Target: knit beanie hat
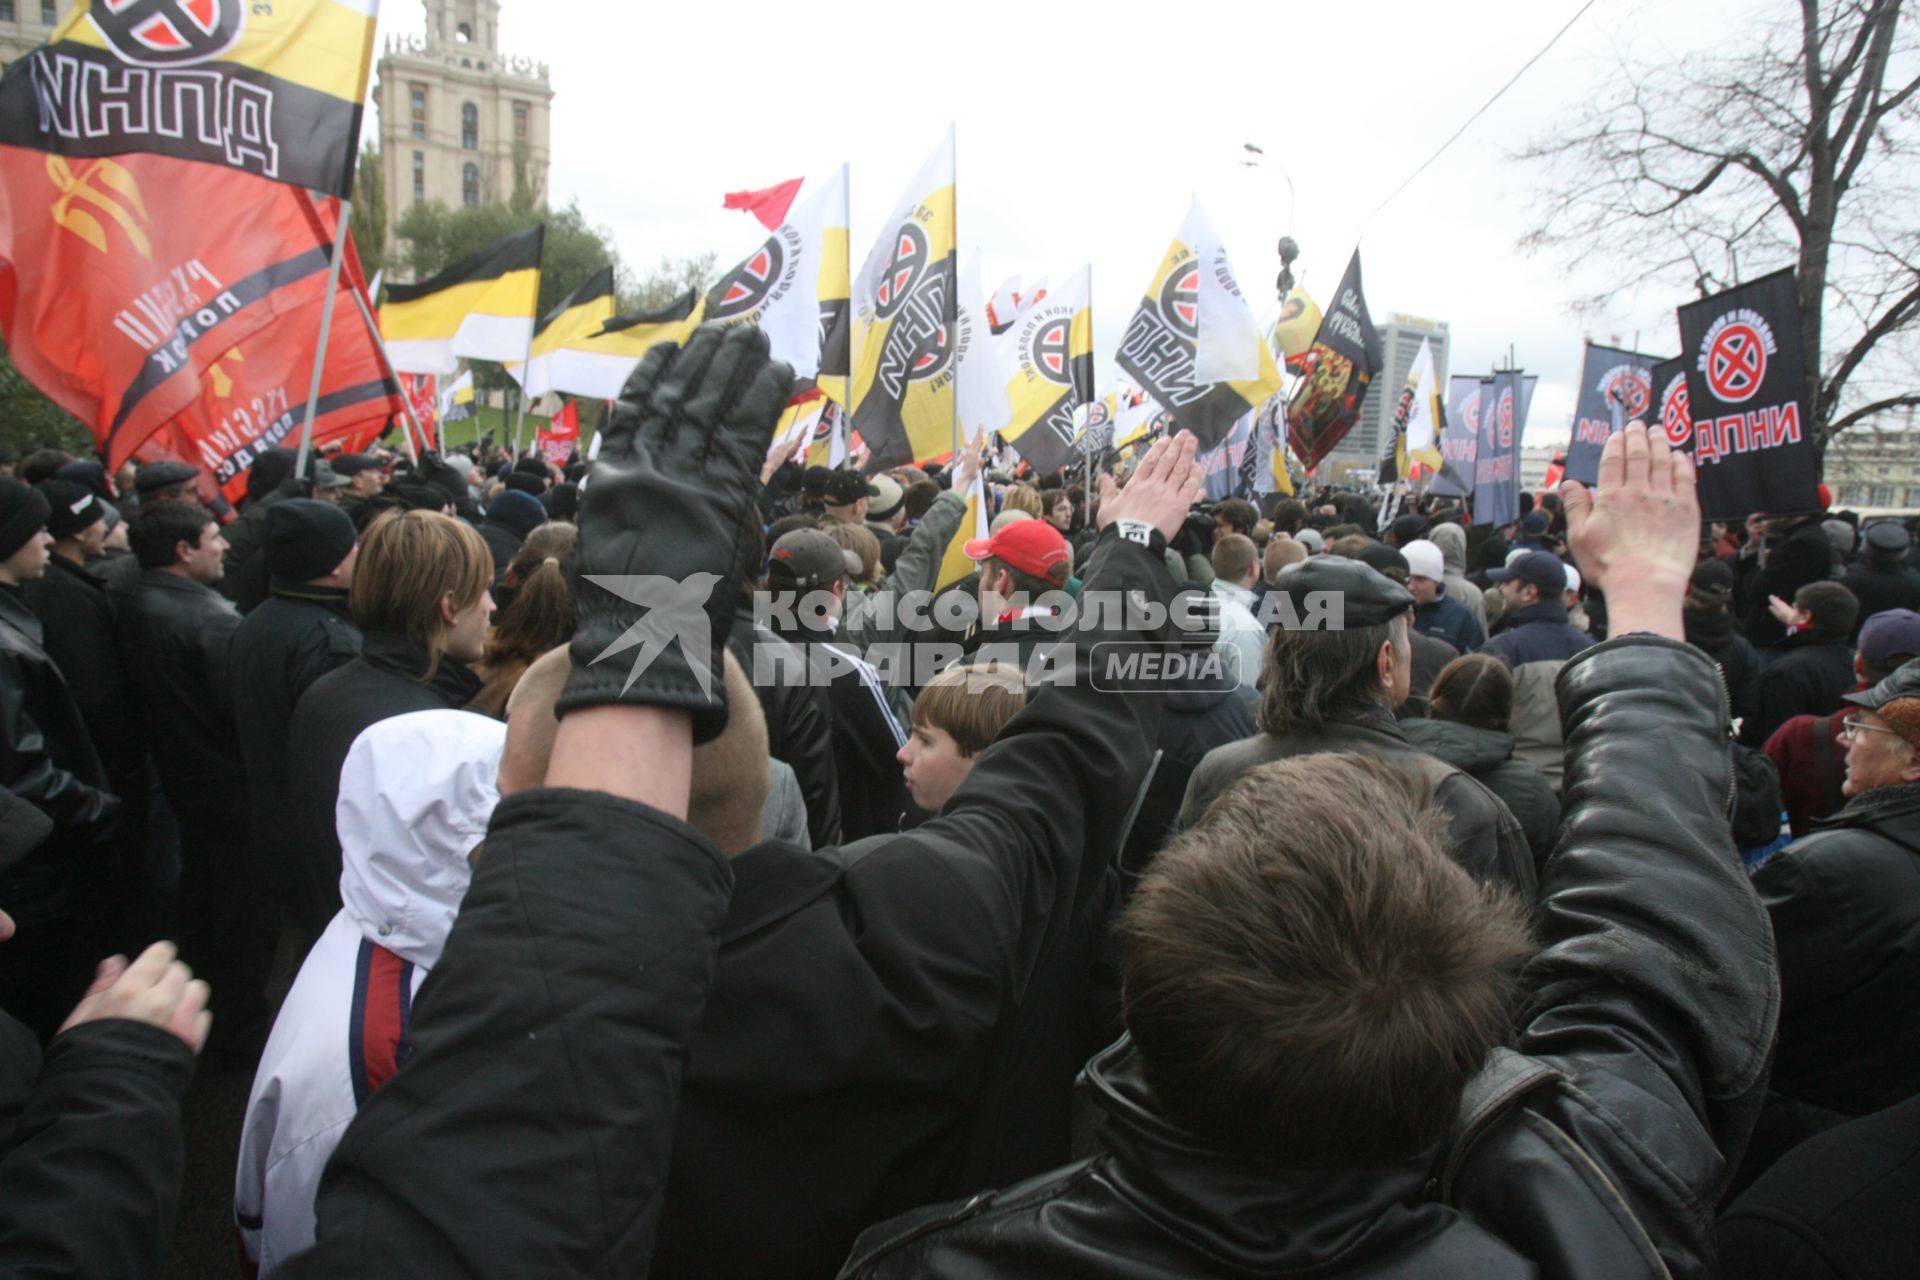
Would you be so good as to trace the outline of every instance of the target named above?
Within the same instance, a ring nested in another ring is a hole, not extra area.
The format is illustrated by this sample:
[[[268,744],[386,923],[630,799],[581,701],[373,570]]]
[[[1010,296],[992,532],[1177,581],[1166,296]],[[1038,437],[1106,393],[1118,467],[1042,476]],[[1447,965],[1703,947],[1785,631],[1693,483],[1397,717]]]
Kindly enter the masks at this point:
[[[84,530],[105,517],[105,506],[87,485],[57,478],[40,482],[34,489],[49,503],[47,530],[56,540],[70,537]]]
[[[45,497],[18,479],[0,476],[0,559],[9,558],[45,527],[50,515],[50,507]]]
[[[288,498],[269,506],[265,520],[268,565],[272,578],[291,583],[305,583],[333,572],[353,549],[357,536],[352,519],[336,505],[311,499]]]

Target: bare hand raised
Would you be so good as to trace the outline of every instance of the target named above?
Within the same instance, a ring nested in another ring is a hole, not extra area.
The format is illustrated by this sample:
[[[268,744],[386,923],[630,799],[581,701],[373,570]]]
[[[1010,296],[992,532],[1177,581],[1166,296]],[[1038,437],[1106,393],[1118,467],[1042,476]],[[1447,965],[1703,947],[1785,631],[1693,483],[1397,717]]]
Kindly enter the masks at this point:
[[[1608,440],[1600,463],[1598,492],[1574,481],[1563,483],[1562,494],[1572,550],[1586,580],[1607,593],[1612,632],[1649,631],[1676,639],[1682,638],[1681,603],[1699,548],[1700,518],[1692,458],[1670,448],[1663,432],[1652,432],[1636,420]]]
[[[1173,437],[1161,439],[1154,444],[1122,490],[1109,474],[1101,476],[1098,526],[1102,531],[1115,520],[1124,518],[1151,522],[1169,540],[1180,529],[1192,505],[1204,492],[1203,477],[1194,462],[1198,442],[1190,432],[1182,431]]]

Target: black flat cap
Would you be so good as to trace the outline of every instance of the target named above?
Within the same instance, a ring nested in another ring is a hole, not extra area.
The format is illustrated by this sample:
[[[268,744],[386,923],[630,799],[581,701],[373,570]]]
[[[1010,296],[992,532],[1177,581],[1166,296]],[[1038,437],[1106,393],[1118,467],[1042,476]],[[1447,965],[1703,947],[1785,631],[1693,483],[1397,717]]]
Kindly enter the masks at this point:
[[[1911,543],[1911,537],[1906,529],[1899,524],[1892,521],[1880,521],[1871,526],[1866,532],[1865,539],[1867,547],[1886,552],[1901,552],[1907,550]]]
[[[135,486],[136,492],[143,495],[190,480],[199,474],[199,469],[183,463],[169,460],[140,465],[136,475]]]
[[[341,453],[331,459],[332,468],[337,473],[350,478],[364,471],[381,469],[381,464],[378,459],[356,453]]]
[[[1310,629],[1314,612],[1330,620],[1319,627],[1326,630],[1335,624],[1347,628],[1382,625],[1398,615],[1414,610],[1415,602],[1409,591],[1362,562],[1335,556],[1315,556],[1281,570],[1273,589],[1288,599],[1297,618]]]
[[[1873,711],[1878,711],[1890,703],[1901,699],[1920,698],[1920,659],[1908,662],[1868,690],[1843,695],[1842,701]]]

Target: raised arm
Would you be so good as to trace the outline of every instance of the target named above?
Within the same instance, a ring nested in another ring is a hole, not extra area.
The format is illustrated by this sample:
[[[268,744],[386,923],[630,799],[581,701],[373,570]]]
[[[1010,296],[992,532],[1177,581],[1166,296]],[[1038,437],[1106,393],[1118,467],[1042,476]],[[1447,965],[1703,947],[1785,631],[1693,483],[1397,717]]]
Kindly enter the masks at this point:
[[[681,351],[657,346],[628,385],[583,498],[572,663],[544,787],[502,800],[449,942],[413,1008],[414,1049],[403,1070],[371,1097],[341,1142],[319,1190],[317,1245],[286,1268],[290,1276],[646,1275],[688,1042],[699,1022],[733,876],[710,842],[685,824],[693,745],[725,727],[727,708],[720,664],[734,607],[733,561],[760,460],[792,375],[767,361],[767,340],[755,328],[700,329]]]
[[[1517,1047],[1558,1067],[1578,1090],[1578,1105],[1562,1094],[1556,1119],[1605,1174],[1676,1276],[1710,1274],[1711,1211],[1757,1119],[1778,1006],[1769,927],[1733,848],[1728,817],[1732,785],[1723,690],[1713,662],[1682,641],[1681,601],[1697,542],[1698,518],[1691,461],[1670,452],[1661,434],[1634,422],[1608,442],[1596,494],[1570,483],[1563,488],[1574,550],[1608,598],[1616,637],[1571,659],[1557,681],[1569,757],[1562,827],[1541,881],[1540,950],[1522,975],[1527,1009]],[[1512,1215],[1515,1206],[1477,1205],[1470,1192],[1462,1208]]]

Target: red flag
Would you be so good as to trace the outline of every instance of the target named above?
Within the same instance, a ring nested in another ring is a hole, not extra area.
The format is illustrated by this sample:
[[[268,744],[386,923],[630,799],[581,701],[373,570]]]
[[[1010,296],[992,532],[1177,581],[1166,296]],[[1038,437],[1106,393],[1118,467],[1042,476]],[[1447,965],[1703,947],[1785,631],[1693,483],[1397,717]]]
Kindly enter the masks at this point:
[[[301,434],[323,303],[324,275],[307,300],[246,340],[212,356],[199,378],[196,399],[187,409],[159,426],[137,449],[143,458],[173,457],[197,466],[233,502],[243,496],[251,463],[271,447],[297,445]],[[385,431],[391,421],[404,422],[401,387],[388,375],[373,334],[353,297],[367,286],[350,236],[334,305],[333,325],[314,416],[314,445],[336,443],[357,452]],[[313,210],[330,246],[336,201]]]
[[[723,208],[750,211],[768,230],[774,230],[784,223],[790,207],[802,186],[803,178],[795,178],[762,190],[733,192],[725,194]]]
[[[544,460],[559,465],[564,465],[577,447],[579,436],[578,401],[570,401],[537,433],[536,446]]]
[[[90,427],[110,469],[135,454],[175,453],[207,469],[223,487],[265,449],[281,443],[301,420],[317,339],[338,202],[245,172],[142,153],[82,160],[0,145],[0,324],[20,373]],[[375,342],[348,291],[366,287],[351,250],[336,295],[332,344],[323,381],[320,428],[332,434],[400,410],[397,390],[382,375]]]

